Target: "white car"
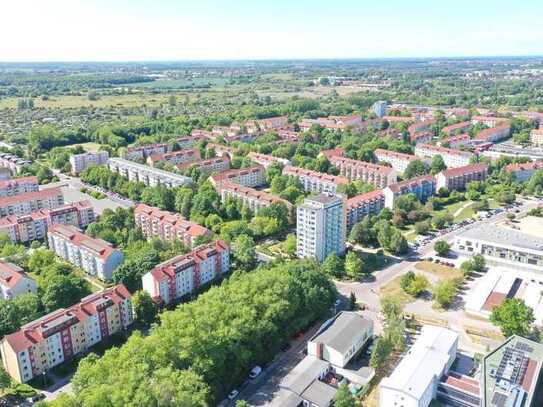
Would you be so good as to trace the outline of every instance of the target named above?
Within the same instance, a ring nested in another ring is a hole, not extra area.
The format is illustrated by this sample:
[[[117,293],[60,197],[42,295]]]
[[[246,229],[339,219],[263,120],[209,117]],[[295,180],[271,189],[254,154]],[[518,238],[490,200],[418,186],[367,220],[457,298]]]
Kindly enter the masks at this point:
[[[259,366],[255,366],[251,371],[249,374],[249,378],[253,379],[260,375],[262,371],[262,368]]]
[[[239,392],[239,391],[235,389],[233,390],[228,394],[228,398],[229,400],[233,400],[238,396]]]

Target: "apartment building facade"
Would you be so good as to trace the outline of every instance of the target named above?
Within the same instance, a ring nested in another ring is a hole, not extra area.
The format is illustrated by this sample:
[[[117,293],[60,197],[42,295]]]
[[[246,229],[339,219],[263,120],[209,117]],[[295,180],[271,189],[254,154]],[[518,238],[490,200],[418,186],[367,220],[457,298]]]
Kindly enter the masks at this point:
[[[493,142],[493,143],[504,140],[510,137],[511,133],[511,128],[509,124],[504,124],[502,125],[483,130],[474,138],[481,142]]]
[[[73,176],[77,176],[83,171],[89,167],[94,166],[106,165],[109,159],[109,155],[107,151],[101,151],[94,153],[90,153],[77,154],[70,156],[71,173]]]
[[[92,238],[81,232],[77,227],[67,225],[56,224],[49,228],[48,235],[48,240],[49,248],[54,251],[56,255],[67,261],[76,267],[83,269],[86,273],[105,281],[110,280],[115,269],[122,263],[124,256],[122,252],[113,248],[111,244],[101,239]]]
[[[328,193],[322,193],[318,195],[307,197],[302,204],[297,207],[297,254],[299,258],[312,257],[321,262],[331,253],[335,253],[339,255],[343,254],[345,250],[346,230],[345,202],[344,197]]]
[[[14,264],[1,260],[0,261],[0,299],[5,300],[11,300],[21,295],[31,293],[35,294],[37,291],[37,285],[34,279],[27,275],[22,268]]]
[[[0,234],[4,234],[8,236],[13,243],[24,243],[36,240],[41,240],[46,238],[48,229],[54,224],[72,225],[83,229],[95,220],[95,214],[90,201],[82,201],[69,204],[53,209],[41,209],[26,215],[12,215],[0,218]]]
[[[4,152],[0,152],[0,167],[6,168],[10,170],[12,174],[19,174],[25,165],[31,165],[31,161],[21,158],[13,154]]]
[[[440,140],[440,145],[443,146],[448,143],[449,148],[455,149],[459,149],[464,146],[470,146],[471,144],[471,138],[469,134],[459,134],[457,135],[453,135],[449,137],[444,138]]]
[[[147,292],[156,302],[167,305],[186,296],[195,290],[228,272],[230,268],[230,248],[224,241],[219,240],[198,247],[186,254],[174,257],[156,266],[142,277],[143,290]]]
[[[290,165],[290,161],[287,159],[271,156],[273,155],[262,154],[254,152],[250,152],[247,156],[251,161],[262,166],[266,169],[275,162],[282,164],[283,166]]]
[[[347,230],[350,231],[354,225],[362,220],[365,216],[376,215],[385,207],[385,198],[382,190],[378,189],[370,192],[352,197],[346,201],[346,220]]]
[[[232,159],[237,152],[238,154],[238,149],[234,147],[224,145],[220,144],[208,143],[205,148],[206,148],[206,151],[211,150],[213,150],[217,156],[222,157],[226,156]]]
[[[223,183],[232,183],[251,188],[266,185],[265,168],[261,164],[253,167],[227,170],[211,176],[210,181],[214,186],[215,188],[220,189]]]
[[[543,144],[543,126],[539,125],[541,126],[537,129],[535,129],[531,130],[530,135],[530,141],[533,145],[538,146],[542,146]]]
[[[11,196],[0,198],[0,217],[12,215],[19,215],[17,216],[27,215],[41,209],[55,209],[65,204],[62,192],[58,186],[54,188],[50,188],[39,191],[33,191]]]
[[[430,175],[425,175],[390,185],[383,190],[383,192],[385,199],[385,207],[390,209],[394,208],[394,204],[397,197],[410,193],[414,194],[421,202],[425,202],[430,197],[436,195],[436,181],[434,177]]]
[[[38,180],[36,176],[28,176],[14,179],[4,180],[0,181],[0,198],[2,198],[21,194],[29,192],[34,192],[39,190],[39,185]]]
[[[436,175],[436,188],[438,192],[442,187],[450,191],[455,191],[464,190],[467,183],[474,181],[483,181],[488,175],[488,165],[483,163],[477,163],[461,167],[453,168],[442,171]]]
[[[134,214],[136,226],[141,229],[144,235],[147,239],[156,238],[169,241],[178,240],[190,247],[194,246],[198,238],[211,237],[211,231],[204,227],[194,222],[184,219],[181,215],[161,210],[158,208],[139,203],[134,210]]]
[[[399,173],[403,173],[411,162],[420,159],[416,156],[412,155],[388,150],[381,149],[377,149],[373,152],[375,156],[379,162],[384,162],[390,164],[394,170],[395,170]]]
[[[225,203],[228,199],[239,200],[256,214],[261,209],[275,203],[283,204],[291,215],[294,206],[289,202],[274,195],[262,191],[258,191],[252,188],[229,182],[223,182],[219,190],[221,197],[221,201]]]
[[[529,180],[533,176],[536,171],[543,170],[543,161],[537,161],[533,162],[512,164],[507,165],[504,169],[505,172],[512,174],[515,179],[519,182],[525,182]]]
[[[128,160],[117,158],[111,158],[108,165],[110,170],[117,173],[131,181],[141,182],[148,186],[152,186],[164,185],[169,188],[188,185],[192,183],[192,179],[189,177],[183,176],[151,167]]]
[[[22,383],[26,382],[71,359],[76,355],[81,354],[108,337],[129,327],[133,321],[131,296],[124,285],[120,284],[83,298],[80,303],[66,309],[60,309],[21,327],[19,331],[6,336],[0,343],[0,351],[4,368],[13,380]]]
[[[170,145],[166,143],[157,143],[155,144],[151,144],[139,146],[132,147],[128,147],[124,153],[122,154],[122,158],[129,160],[146,160],[149,156],[157,154],[164,154],[170,151],[171,149]]]
[[[457,135],[464,132],[472,126],[472,125],[471,121],[466,121],[462,122],[451,125],[445,127],[441,130],[444,135],[450,136]]]
[[[435,156],[441,155],[445,164],[449,168],[453,168],[465,166],[469,164],[471,159],[474,155],[470,152],[457,150],[428,144],[420,144],[415,147],[415,155],[422,158],[430,160]]]
[[[200,159],[200,154],[198,149],[184,149],[178,151],[170,152],[162,154],[155,154],[148,157],[146,161],[149,166],[154,167],[159,163],[169,163],[175,165],[186,163],[191,163],[196,161]]]
[[[346,177],[349,181],[360,180],[365,183],[369,183],[379,188],[383,188],[397,181],[397,173],[393,168],[367,162],[341,157],[334,156],[330,158],[331,164],[338,168],[340,171],[341,176]]]
[[[230,167],[230,159],[226,156],[221,157],[216,157],[208,159],[196,161],[197,162],[189,162],[182,164],[178,164],[174,167],[180,171],[185,171],[190,168],[195,168],[199,170],[203,174],[211,174],[228,170]]]
[[[348,179],[342,176],[336,176],[318,172],[288,165],[283,168],[283,175],[292,176],[297,177],[300,181],[305,192],[326,193],[335,193],[340,185],[345,185],[349,183]]]

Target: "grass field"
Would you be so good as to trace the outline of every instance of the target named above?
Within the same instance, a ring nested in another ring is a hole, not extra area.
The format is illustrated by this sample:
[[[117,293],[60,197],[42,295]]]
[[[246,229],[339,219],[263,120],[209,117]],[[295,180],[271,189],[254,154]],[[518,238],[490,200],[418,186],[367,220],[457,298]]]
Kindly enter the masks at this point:
[[[414,265],[416,269],[432,275],[441,280],[451,280],[464,277],[463,276],[462,272],[458,269],[445,266],[427,261],[422,261]]]
[[[101,146],[100,144],[91,142],[87,142],[89,143],[84,143],[76,145],[70,146],[71,147],[75,147],[79,145],[80,146],[88,152],[97,152]]]
[[[398,276],[385,285],[379,289],[380,296],[381,298],[389,296],[395,298],[399,300],[402,306],[414,300],[414,298],[408,294],[401,288],[400,284],[402,276]]]
[[[200,87],[209,85],[213,86],[224,86],[229,80],[225,78],[198,78],[190,79],[186,79],[172,79],[158,80],[151,82],[146,82],[130,84],[126,85],[129,87],[143,88],[150,89],[180,89],[188,87]]]

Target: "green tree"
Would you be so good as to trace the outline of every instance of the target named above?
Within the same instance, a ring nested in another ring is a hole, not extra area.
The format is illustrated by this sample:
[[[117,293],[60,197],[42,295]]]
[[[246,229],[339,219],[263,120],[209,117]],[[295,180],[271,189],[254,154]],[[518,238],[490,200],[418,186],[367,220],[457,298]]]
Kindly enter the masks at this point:
[[[452,302],[457,293],[457,286],[455,282],[450,280],[444,280],[439,282],[434,289],[433,296],[434,300],[442,307],[445,308],[449,306]]]
[[[370,358],[370,366],[378,371],[382,371],[386,369],[387,362],[390,355],[393,349],[391,342],[385,337],[380,337],[376,342]]]
[[[342,383],[339,387],[334,399],[334,407],[356,407],[356,402],[354,397],[349,389],[348,385],[346,383]]]
[[[356,296],[354,292],[351,292],[349,298],[348,310],[353,311],[357,309],[357,300]]]
[[[430,166],[430,172],[433,176],[440,172],[446,169],[447,168],[441,155],[436,155],[432,158]]]
[[[430,223],[427,221],[421,221],[414,224],[415,233],[424,235],[427,234],[430,229]]]
[[[363,275],[364,271],[364,266],[363,262],[355,252],[349,251],[346,256],[345,263],[345,270],[346,274],[350,279],[357,280]]]
[[[4,390],[9,388],[12,382],[10,375],[1,367],[0,368],[0,390]]]
[[[288,234],[286,238],[282,245],[282,249],[284,253],[291,257],[295,257],[297,250],[297,240],[296,235],[292,234]]]
[[[337,278],[342,278],[345,274],[345,265],[343,260],[334,252],[332,252],[326,257],[321,266],[322,271],[329,276]]]
[[[250,270],[255,266],[256,262],[256,256],[255,245],[254,241],[250,236],[245,234],[240,234],[234,241],[232,245],[232,250],[234,258],[238,262],[240,266],[246,270]]]
[[[451,245],[447,242],[443,240],[437,240],[434,245],[434,249],[439,256],[444,256],[448,255],[451,249]]]
[[[399,318],[402,314],[402,309],[400,300],[396,297],[390,295],[385,297],[381,298],[381,309],[387,320],[394,318]]]
[[[64,276],[66,275],[57,275],[52,278],[45,289],[42,298],[43,305],[48,312],[51,312],[60,308],[67,308],[79,302],[81,298],[85,297],[91,293],[87,281],[74,275]]]
[[[417,275],[413,280],[410,285],[408,289],[408,293],[416,297],[420,295],[420,294],[428,289],[429,285],[427,278],[421,275]]]
[[[504,336],[508,337],[514,335],[527,336],[531,331],[532,325],[535,319],[533,313],[533,309],[525,304],[523,300],[515,298],[510,298],[505,300],[502,304],[493,308],[490,318],[491,321],[500,328]]]
[[[156,320],[158,310],[156,305],[148,293],[144,291],[140,290],[135,292],[132,296],[132,304],[136,321],[138,321],[145,325],[149,325]]]
[[[480,273],[485,271],[486,267],[486,262],[484,256],[480,254],[476,254],[478,255],[474,255],[471,261],[472,263],[472,267],[473,271]]]
[[[410,162],[406,168],[404,172],[404,178],[408,179],[427,174],[428,170],[426,164],[421,160],[416,159]]]

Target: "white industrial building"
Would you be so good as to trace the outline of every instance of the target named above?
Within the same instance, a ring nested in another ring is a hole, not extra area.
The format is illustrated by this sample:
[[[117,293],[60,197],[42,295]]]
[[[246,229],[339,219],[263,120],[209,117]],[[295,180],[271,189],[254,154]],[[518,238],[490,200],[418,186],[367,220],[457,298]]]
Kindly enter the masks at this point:
[[[440,327],[426,325],[422,328],[420,336],[398,365],[390,376],[383,379],[380,384],[380,407],[427,407],[436,396],[437,388],[442,376],[447,373],[456,357],[458,342],[458,334],[448,329]]]

